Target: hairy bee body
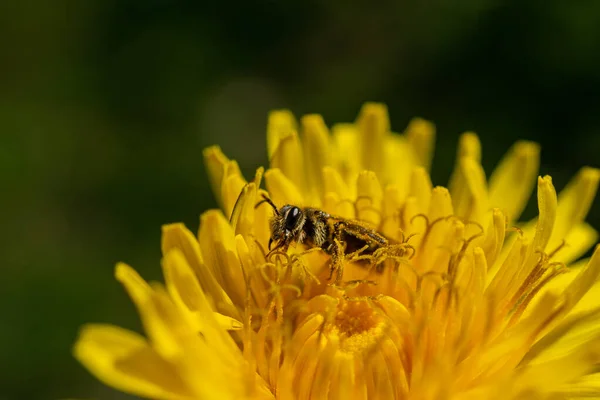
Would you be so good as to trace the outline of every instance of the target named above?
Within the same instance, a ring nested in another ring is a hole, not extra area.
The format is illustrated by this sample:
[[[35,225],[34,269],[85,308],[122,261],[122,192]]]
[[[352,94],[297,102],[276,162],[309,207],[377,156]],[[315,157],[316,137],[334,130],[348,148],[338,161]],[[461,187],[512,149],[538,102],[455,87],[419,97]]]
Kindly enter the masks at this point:
[[[310,248],[317,247],[332,256],[332,272],[338,269],[338,276],[336,282],[340,280],[342,257],[358,252],[362,256],[368,256],[385,247],[398,243],[360,221],[348,219],[332,215],[320,209],[308,207],[302,208],[292,205],[285,205],[278,209],[266,196],[263,201],[269,203],[274,210],[274,214],[270,222],[271,237],[269,243],[269,248],[271,252],[278,250],[285,251],[292,244],[303,244]]]

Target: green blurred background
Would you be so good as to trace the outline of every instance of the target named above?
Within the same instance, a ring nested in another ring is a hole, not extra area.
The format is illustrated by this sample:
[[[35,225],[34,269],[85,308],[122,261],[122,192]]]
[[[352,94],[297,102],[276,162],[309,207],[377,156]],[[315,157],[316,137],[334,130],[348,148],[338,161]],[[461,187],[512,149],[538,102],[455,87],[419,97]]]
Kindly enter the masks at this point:
[[[518,137],[542,143],[542,173],[552,174],[559,189],[581,165],[600,165],[600,2],[593,0],[573,2],[553,1],[425,0],[369,2],[276,0],[215,2],[152,0],[25,1],[0,4],[0,163],[3,272],[0,290],[0,399],[47,399],[63,397],[129,399],[99,384],[71,358],[70,349],[80,325],[87,322],[111,322],[137,330],[140,326],[133,307],[113,276],[113,265],[121,259],[133,265],[148,279],[160,279],[160,225],[180,220],[196,231],[200,212],[215,205],[202,165],[201,149],[218,142],[230,157],[238,159],[248,177],[266,159],[264,134],[267,111],[274,108],[290,107],[297,115],[319,111],[328,123],[353,120],[364,100],[387,102],[394,130],[402,131],[412,116],[423,116],[436,122],[438,135],[433,183],[444,184],[448,179],[459,133],[470,129],[480,133],[487,172]],[[597,201],[588,220],[600,229],[600,207]],[[526,213],[532,217],[535,208],[532,202]]]

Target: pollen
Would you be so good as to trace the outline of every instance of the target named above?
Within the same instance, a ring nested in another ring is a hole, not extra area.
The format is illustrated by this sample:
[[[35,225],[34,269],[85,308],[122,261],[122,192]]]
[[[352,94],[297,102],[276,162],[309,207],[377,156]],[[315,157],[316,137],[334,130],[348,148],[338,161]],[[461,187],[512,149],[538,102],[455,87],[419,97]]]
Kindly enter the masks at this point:
[[[338,306],[338,310],[333,321],[325,330],[327,337],[336,336],[340,344],[340,350],[349,353],[360,353],[374,347],[384,331],[385,324],[383,318],[375,313],[369,302],[365,300],[357,301],[352,301],[342,300]]]
[[[268,169],[259,168],[251,180],[244,179],[237,164],[214,146],[204,151],[205,162],[220,209],[203,212],[197,236],[180,223],[163,226],[162,246],[164,283],[147,283],[130,266],[118,264],[115,273],[138,309],[146,336],[108,325],[84,326],[74,348],[75,357],[93,374],[107,384],[130,394],[157,399],[321,399],[325,400],[368,399],[418,400],[570,399],[600,397],[600,250],[597,231],[584,221],[600,184],[600,170],[585,166],[558,194],[550,176],[539,176],[540,145],[521,140],[510,149],[488,179],[481,165],[481,146],[475,132],[461,135],[454,168],[447,186],[435,186],[430,177],[435,137],[435,125],[422,119],[412,120],[401,134],[392,131],[385,105],[367,102],[354,122],[335,125],[329,129],[320,115],[305,116],[298,122],[286,109],[270,113],[267,125]],[[269,252],[273,207],[255,207],[266,196],[280,206],[289,205],[323,210],[325,215],[356,221],[390,240],[368,252],[334,253],[343,267],[335,279],[331,278],[332,257],[321,249],[303,243]],[[520,215],[531,195],[536,197],[539,215],[531,221],[520,221]],[[582,258],[590,248],[594,250],[590,258]]]
[[[349,302],[345,301],[339,308],[335,319],[334,326],[337,327],[339,334],[346,338],[352,337],[364,333],[369,333],[369,331],[377,326],[377,323],[375,319],[371,308],[367,305],[365,301],[355,302]]]

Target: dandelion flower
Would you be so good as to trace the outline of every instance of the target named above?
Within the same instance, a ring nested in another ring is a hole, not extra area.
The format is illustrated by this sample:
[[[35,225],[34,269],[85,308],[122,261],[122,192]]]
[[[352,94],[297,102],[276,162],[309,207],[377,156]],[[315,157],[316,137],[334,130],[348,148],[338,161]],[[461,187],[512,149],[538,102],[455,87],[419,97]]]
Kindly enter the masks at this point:
[[[146,336],[108,325],[84,326],[74,348],[75,357],[100,380],[124,392],[155,399],[565,399],[600,397],[600,247],[588,259],[578,260],[597,242],[597,232],[584,222],[600,181],[600,170],[584,167],[557,197],[550,176],[538,177],[539,146],[523,140],[510,149],[488,180],[480,164],[481,146],[475,133],[465,133],[460,140],[456,163],[448,187],[433,187],[429,174],[435,137],[433,124],[420,119],[412,120],[403,134],[392,133],[385,105],[367,103],[354,123],[333,126],[331,134],[319,115],[306,115],[298,125],[290,111],[273,111],[268,119],[267,144],[270,166],[247,183],[236,164],[215,147],[206,149],[203,156],[220,209],[202,213],[197,237],[181,224],[164,225],[162,239],[164,284],[145,282],[130,266],[117,264],[116,275],[139,310]],[[406,253],[382,258],[379,268],[370,268],[350,255],[343,260],[343,277],[338,283],[329,279],[331,260],[327,254],[298,243],[283,254],[265,257],[273,211],[269,206],[254,207],[265,193],[278,205],[314,206],[342,218],[359,220],[406,247]],[[519,224],[520,213],[537,185],[538,218]]]

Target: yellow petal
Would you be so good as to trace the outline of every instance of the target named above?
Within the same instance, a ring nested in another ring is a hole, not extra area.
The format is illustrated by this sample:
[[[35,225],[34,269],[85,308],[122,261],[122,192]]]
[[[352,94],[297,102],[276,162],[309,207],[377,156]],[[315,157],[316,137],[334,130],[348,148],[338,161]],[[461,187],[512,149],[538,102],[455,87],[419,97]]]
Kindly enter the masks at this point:
[[[268,147],[274,150],[269,152],[270,169],[278,168],[284,175],[298,186],[302,191],[306,188],[304,164],[303,151],[297,132],[295,120],[289,111],[274,111],[269,116],[268,126],[267,130],[268,134]]]
[[[167,321],[166,325],[180,333],[189,328],[195,337],[199,333],[203,334],[203,339],[213,347],[215,351],[226,352],[225,357],[236,359],[236,355],[239,351],[238,347],[225,332],[225,330],[233,330],[241,328],[241,324],[233,318],[214,311],[210,305],[206,296],[199,286],[195,283],[191,273],[191,269],[180,251],[175,249],[166,254],[163,260],[163,267],[168,291],[172,298],[179,299],[193,314],[183,316],[184,318],[173,317],[176,321],[172,322],[165,319],[172,313],[170,303],[160,291],[154,296],[154,303],[167,311],[160,314],[163,320]],[[176,325],[190,322],[190,317],[195,317],[194,323],[177,331]]]
[[[221,187],[225,171],[225,167],[230,161],[222,152],[219,146],[212,146],[203,150],[203,155],[206,171],[207,169],[209,181],[211,185],[213,194],[214,194],[219,204],[222,205],[221,193],[222,193]]]
[[[240,230],[240,216],[241,214],[249,194],[250,185],[254,185],[254,192],[256,192],[256,186],[252,183],[247,183],[242,189],[234,205],[229,218],[230,223],[236,234],[239,228]],[[254,213],[252,213],[252,220],[254,216]],[[249,235],[253,232],[250,230]]]
[[[151,289],[149,284],[130,266],[124,263],[117,263],[115,270],[115,277],[120,283],[124,285],[132,301],[139,307],[143,306],[150,296]]]
[[[270,160],[278,147],[282,137],[289,135],[292,131],[297,131],[297,126],[295,118],[292,112],[288,110],[275,110],[270,113],[268,117],[267,130],[267,147],[269,160]]]
[[[416,198],[419,208],[419,212],[424,214],[428,212],[433,188],[429,175],[425,168],[421,167],[417,167],[413,169],[411,177],[411,187],[409,195]]]
[[[382,296],[377,300],[377,304],[381,307],[383,312],[399,327],[406,326],[410,323],[411,315],[410,313],[404,305],[394,298],[389,296]]]
[[[405,132],[408,142],[414,150],[418,161],[418,165],[423,167],[426,171],[430,170],[434,147],[435,139],[435,126],[430,122],[420,118],[414,118],[409,124]]]
[[[537,192],[538,201],[539,217],[536,226],[535,235],[528,251],[526,262],[532,268],[539,257],[539,251],[544,251],[552,234],[553,228],[555,223],[557,206],[557,201],[556,192],[549,176],[538,177],[538,194]],[[528,275],[530,271],[526,264],[523,272]]]
[[[323,176],[324,188],[324,193],[335,193],[342,199],[351,199],[351,194],[350,190],[337,170],[331,167],[324,167],[322,171]]]
[[[390,184],[386,186],[383,197],[382,210],[384,220],[382,226],[381,231],[388,236],[392,238],[398,238],[399,232],[401,228],[401,211],[403,203],[402,199],[407,195],[403,196],[400,192],[399,186],[395,184]]]
[[[423,218],[414,218],[419,214],[417,202],[415,196],[411,196],[406,199],[403,207],[401,216],[402,226],[405,231],[405,234],[408,235],[415,233],[424,233],[426,228],[426,224]]]
[[[494,273],[497,269],[496,261],[499,256],[503,246],[506,232],[506,218],[500,209],[494,208],[492,218],[488,227],[486,230],[482,245],[486,256],[487,264]]]
[[[457,161],[464,157],[467,157],[479,162],[481,161],[481,145],[478,136],[473,132],[464,132],[459,139],[459,143],[457,151]]]
[[[477,171],[481,156],[481,148],[478,136],[470,131],[461,135],[457,152],[457,156],[454,168],[448,186],[453,202],[454,209],[457,216],[468,219],[473,212],[476,206],[481,207],[481,204],[476,204],[477,199],[474,199],[474,194],[468,182],[469,174],[475,173],[478,177],[471,177],[471,186],[473,186],[473,178],[480,181],[482,172]],[[477,210],[476,214],[478,214],[483,210]],[[485,175],[483,175],[483,182],[485,182]]]
[[[346,199],[341,199],[337,193],[333,192],[328,192],[324,198],[323,205],[322,209],[332,215],[348,219],[355,219],[355,214],[354,203],[352,203]]]
[[[568,269],[554,277],[542,287],[538,293],[532,300],[527,311],[526,309],[524,315],[528,315],[528,310],[539,301],[539,300],[546,292],[550,292],[558,296],[562,295],[567,287],[571,284],[582,270],[587,267],[590,260],[589,258],[579,260],[575,263],[571,264]],[[600,294],[600,285],[596,282],[570,311],[570,315],[581,314],[597,308],[597,299]]]
[[[230,222],[236,234],[241,234],[247,236],[254,236],[255,218],[255,208],[258,201],[257,190],[262,179],[263,169],[259,168],[256,173],[255,179],[251,182],[244,186],[236,202],[231,215]]]
[[[227,164],[225,168],[225,175],[222,182],[221,191],[222,207],[227,219],[231,217],[235,205],[240,195],[242,190],[246,184],[245,180],[242,176],[237,163],[232,161]]]
[[[268,192],[275,205],[279,208],[286,204],[290,204],[300,206],[304,206],[305,204],[304,199],[297,185],[287,177],[278,169],[270,169],[265,172],[265,180]]]
[[[178,248],[173,248],[163,260],[162,267],[166,287],[171,297],[187,309],[188,311],[195,312],[199,310],[199,305],[198,303],[203,296],[201,287],[193,271],[187,262],[182,252]]]
[[[266,245],[271,235],[270,228],[269,220],[272,218],[274,211],[268,204],[264,203],[255,209],[254,221],[255,221],[253,228],[254,230],[255,239],[262,245]],[[258,201],[262,200],[264,196],[270,196],[265,190],[259,189],[256,197]]]
[[[577,304],[593,285],[600,280],[600,245],[598,245],[595,250],[587,266],[579,272],[577,276],[565,290],[564,295],[568,301],[566,309],[569,310],[576,306]]]
[[[115,274],[118,281],[124,286],[138,310],[144,325],[144,328],[151,340],[154,347],[160,355],[168,359],[172,359],[176,357],[181,353],[181,346],[165,327],[164,316],[159,314],[159,311],[155,307],[153,290],[132,268],[125,264],[120,263],[116,265]],[[172,312],[169,318],[173,319]]]
[[[475,299],[479,301],[483,301],[482,295],[484,291],[485,286],[485,282],[486,276],[488,272],[488,265],[485,253],[481,247],[476,247],[473,251],[474,261],[472,265],[473,271],[472,288],[470,291]]]
[[[199,332],[203,331],[206,323],[206,313],[201,302],[205,297],[195,275],[181,252],[177,249],[173,249],[169,255],[163,260],[163,273],[167,290],[174,301],[187,316],[194,330]],[[218,324],[225,330],[236,330],[241,329],[242,325],[239,321],[224,315],[217,312],[212,312]]]
[[[251,253],[248,243],[252,244],[252,242],[248,242],[240,235],[236,235],[236,247],[242,267],[246,286],[250,288],[250,293],[246,293],[247,300],[253,300],[256,306],[260,308],[266,308],[269,294],[267,285],[260,275],[259,267],[260,263],[255,262]],[[259,256],[261,260],[265,258],[262,251]]]
[[[427,216],[429,227],[425,239],[424,235],[418,235],[413,241],[421,241],[419,250],[415,256],[419,263],[420,271],[431,271],[435,263],[438,269],[446,267],[450,256],[449,252],[454,251],[454,246],[452,243],[448,248],[447,240],[461,240],[464,233],[464,223],[455,224],[456,221],[445,218],[452,215],[452,208],[451,199],[447,189],[441,187],[437,187],[430,192],[431,201],[427,200],[429,204],[429,209],[427,214],[420,207],[418,198],[414,196],[409,197],[409,199],[415,199],[416,206],[420,212],[419,213]],[[418,218],[412,223],[425,223],[424,218]]]
[[[574,399],[583,398],[589,400],[598,400],[600,397],[597,393],[600,393],[600,373],[593,373],[581,377],[563,388],[559,393],[565,396],[565,398]]]
[[[599,236],[597,231],[587,223],[580,223],[572,228],[565,239],[565,246],[560,249],[556,254],[556,257],[552,260],[557,260],[569,264],[583,256],[588,250],[594,246],[598,241]]]
[[[304,146],[305,161],[307,170],[307,175],[309,187],[315,199],[321,200],[322,196],[325,194],[324,190],[322,173],[323,167],[332,165],[331,157],[332,149],[329,131],[321,116],[317,114],[305,115],[301,120],[303,131],[302,141]]]
[[[87,325],[82,328],[74,348],[75,358],[80,362],[101,381],[124,392],[144,397],[158,399],[193,399],[193,394],[179,375],[175,366],[163,359],[154,352],[147,341],[136,333],[110,325]]]
[[[535,234],[531,243],[528,247],[522,266],[510,290],[511,294],[515,292],[530,274],[539,261],[541,252],[545,251],[552,232],[556,215],[557,200],[555,190],[550,177],[547,176],[538,178],[538,191],[537,195],[538,199],[539,217],[537,222]]]
[[[453,215],[453,210],[451,197],[449,191],[445,187],[437,186],[431,190],[431,200],[429,205],[429,209],[427,213],[430,220],[433,221],[438,218],[444,218]]]
[[[225,330],[239,330],[243,328],[243,324],[239,321],[235,319],[219,313],[215,312],[214,311],[213,315],[220,327]]]
[[[198,332],[190,322],[177,308],[171,299],[160,285],[155,285],[149,288],[134,271],[121,263],[117,269],[116,275],[129,292],[137,307],[145,329],[156,352],[160,357],[175,364],[177,368],[177,374],[198,394],[193,397],[206,397],[206,393],[219,393],[220,398],[238,398],[230,394],[235,392],[236,387],[231,387],[212,376],[209,382],[215,386],[208,386],[197,379],[201,376],[208,376],[209,372],[198,363],[202,359],[212,366],[218,362],[233,362],[239,365],[240,359],[235,360],[233,351],[240,352],[230,338],[222,334],[219,343],[214,338],[218,335],[211,334],[209,328],[217,323],[210,323],[213,312],[207,312],[208,302],[203,302],[205,310],[201,311],[207,323],[202,332]],[[214,368],[210,371],[216,371],[218,377],[223,375],[220,369]],[[213,343],[212,347],[204,346],[203,336],[208,343]],[[175,251],[167,254],[167,263],[170,256],[179,252]],[[230,342],[228,347],[224,345],[226,341]],[[213,349],[212,353],[206,349]]]
[[[464,241],[465,233],[465,224],[456,219],[444,220],[433,226],[429,234],[425,245],[421,244],[423,251],[421,255],[415,257],[423,257],[424,259],[420,266],[423,272],[432,271],[443,273],[453,273],[448,269],[451,265],[451,254],[457,254]],[[428,257],[423,255],[426,253],[432,254]]]
[[[519,141],[514,145],[504,157],[494,171],[490,178],[489,187],[489,195],[491,205],[501,209],[508,218],[509,223],[518,219],[527,203],[535,184],[539,166],[539,159],[540,149],[537,143],[525,141]]]
[[[334,164],[346,183],[354,182],[359,172],[363,168],[360,153],[360,141],[358,129],[354,124],[337,124],[332,127],[332,132],[335,150],[332,156],[334,157]]]
[[[472,222],[476,222],[480,224],[484,224],[484,217],[489,208],[489,205],[484,171],[480,164],[473,158],[469,157],[463,157],[459,163],[459,170],[455,172],[454,187],[450,191],[456,215]]]
[[[514,326],[508,330],[491,346],[480,355],[479,367],[472,372],[479,371],[486,371],[482,374],[489,374],[490,378],[499,372],[510,373],[518,364],[529,349],[532,343],[536,340],[547,325],[556,318],[559,301],[558,297],[548,293],[541,300],[536,306],[534,311],[526,318],[520,321]]]
[[[489,297],[495,299],[499,299],[504,298],[507,302],[510,296],[507,292],[516,290],[515,286],[519,286],[519,282],[514,283],[515,277],[519,272],[522,262],[522,254],[527,245],[526,239],[521,236],[516,236],[515,240],[511,243],[505,257],[501,260],[496,261],[501,263],[497,269],[496,273],[493,273],[493,268],[490,274],[486,277],[487,285],[486,293],[488,293]]]
[[[207,264],[220,285],[226,292],[237,307],[243,307],[246,290],[240,263],[237,256],[235,241],[235,236],[232,228],[219,210],[209,210],[201,215],[200,227],[198,237],[201,250]],[[228,315],[235,318],[239,318],[238,314]]]
[[[529,393],[533,388],[539,393],[550,393],[554,392],[562,386],[573,381],[578,378],[587,374],[594,370],[594,364],[600,363],[600,341],[596,335],[596,338],[591,340],[587,339],[586,343],[581,343],[571,351],[558,358],[531,366],[523,368],[516,372],[517,378],[517,387],[524,393]]]
[[[386,167],[382,175],[377,175],[384,185],[391,183],[398,185],[401,195],[406,196],[409,190],[410,180],[413,169],[421,165],[414,148],[409,143],[405,136],[396,134],[392,134],[387,136],[384,144],[385,162]],[[402,197],[403,201],[406,198]]]
[[[197,277],[202,288],[207,293],[213,304],[219,311],[228,315],[235,315],[237,311],[231,299],[223,289],[217,279],[210,265],[205,264],[202,258],[199,243],[192,233],[181,223],[176,223],[163,226],[162,243],[161,243],[163,258],[173,249],[177,249],[181,251],[185,259]]]
[[[214,313],[210,312],[205,297],[200,300],[201,309],[200,313],[204,319],[203,330],[199,333],[178,310],[162,286],[156,283],[152,288],[149,307],[141,314],[145,323],[146,329],[157,351],[167,359],[176,361],[179,373],[194,390],[197,398],[221,398],[236,399],[241,397],[246,390],[244,377],[249,372],[245,369],[241,353],[229,335],[219,326],[214,317]],[[172,343],[178,346],[172,350],[166,347]],[[168,253],[167,259],[172,255],[177,253]]]
[[[558,245],[571,230],[575,226],[582,222],[588,213],[597,191],[600,180],[600,169],[586,167],[581,169],[579,172],[560,193],[558,197],[558,204],[557,217],[551,241],[549,245],[551,248]]]
[[[597,309],[570,316],[562,321],[535,344],[531,348],[523,359],[521,364],[526,365],[535,365],[564,357],[577,350],[578,347],[600,337],[600,324],[597,323],[600,316],[600,308],[595,308]]]
[[[362,220],[370,222],[373,226],[377,227],[381,221],[381,204],[383,192],[380,184],[375,173],[371,171],[362,171],[359,175],[357,182],[357,197],[356,206],[358,214],[357,217]]]
[[[190,264],[192,268],[198,276],[202,276],[205,269],[202,258],[199,245],[192,232],[187,229],[183,223],[173,223],[173,224],[162,225],[162,234],[161,247],[163,256],[167,254],[169,250],[176,248],[180,250],[184,255],[186,259]]]
[[[385,152],[385,138],[390,134],[390,123],[387,108],[384,104],[378,103],[365,103],[362,108],[357,119],[356,124],[360,133],[360,146],[362,167],[372,171],[381,176],[384,171]]]

